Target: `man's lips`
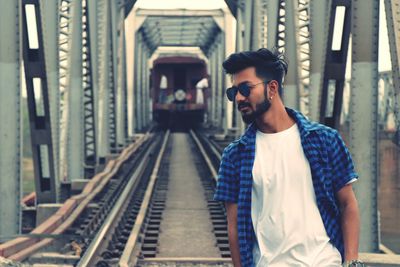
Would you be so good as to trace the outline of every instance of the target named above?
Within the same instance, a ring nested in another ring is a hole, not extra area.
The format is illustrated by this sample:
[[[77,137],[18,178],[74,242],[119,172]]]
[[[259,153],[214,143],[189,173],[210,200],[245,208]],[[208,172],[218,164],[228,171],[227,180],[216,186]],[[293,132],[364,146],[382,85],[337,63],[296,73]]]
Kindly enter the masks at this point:
[[[246,104],[239,104],[238,106],[238,110],[242,112],[243,111],[247,109],[250,109],[250,105]]]

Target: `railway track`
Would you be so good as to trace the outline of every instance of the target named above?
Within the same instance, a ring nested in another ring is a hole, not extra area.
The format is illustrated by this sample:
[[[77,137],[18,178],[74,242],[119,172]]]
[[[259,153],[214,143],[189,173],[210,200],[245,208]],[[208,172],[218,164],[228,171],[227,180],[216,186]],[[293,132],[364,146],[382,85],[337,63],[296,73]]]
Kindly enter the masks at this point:
[[[107,168],[103,171],[102,181],[96,184],[102,188],[93,187],[89,194],[71,197],[74,199],[84,199],[72,207],[70,214],[64,214],[66,218],[53,229],[39,233],[37,227],[31,234],[34,240],[13,240],[15,246],[10,246],[10,242],[0,245],[0,252],[8,258],[35,264],[53,264],[67,266],[170,266],[196,266],[201,263],[212,266],[230,266],[230,257],[224,208],[222,204],[212,200],[216,179],[216,172],[219,162],[219,153],[205,137],[201,137],[192,131],[185,135],[195,169],[199,176],[200,189],[196,187],[195,191],[201,191],[207,207],[200,210],[212,226],[207,231],[212,240],[206,247],[214,247],[216,254],[212,257],[187,256],[165,257],[163,253],[169,241],[163,237],[164,218],[168,216],[168,196],[170,189],[170,178],[171,152],[180,144],[172,144],[170,131],[168,131],[162,134],[146,134],[135,147],[121,153],[126,157],[120,157],[114,162],[115,166]],[[68,209],[69,199],[59,211]],[[77,210],[84,201],[86,205]]]

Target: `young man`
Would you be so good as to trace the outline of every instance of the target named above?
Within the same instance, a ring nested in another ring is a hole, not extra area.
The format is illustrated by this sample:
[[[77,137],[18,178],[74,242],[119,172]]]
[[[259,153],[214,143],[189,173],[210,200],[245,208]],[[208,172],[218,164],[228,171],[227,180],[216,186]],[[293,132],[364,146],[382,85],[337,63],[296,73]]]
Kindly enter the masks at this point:
[[[309,121],[300,112],[284,107],[281,97],[282,85],[287,69],[287,64],[281,54],[265,49],[232,54],[223,64],[225,71],[232,75],[233,85],[226,93],[229,100],[235,102],[245,122],[250,125],[242,136],[225,148],[220,166],[217,189],[214,198],[225,203],[227,213],[229,242],[234,267],[265,266],[312,266],[319,267],[342,266],[364,266],[358,260],[359,214],[357,202],[351,185],[357,178],[350,154],[337,131],[321,124]]]

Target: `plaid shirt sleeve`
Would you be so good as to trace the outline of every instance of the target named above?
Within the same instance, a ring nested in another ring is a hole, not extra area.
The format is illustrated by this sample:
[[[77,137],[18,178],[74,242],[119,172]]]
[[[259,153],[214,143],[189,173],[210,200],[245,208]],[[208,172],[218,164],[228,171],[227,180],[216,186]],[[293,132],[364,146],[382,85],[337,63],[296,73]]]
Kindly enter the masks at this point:
[[[350,154],[346,146],[339,133],[335,130],[333,134],[333,138],[331,141],[331,149],[332,147],[331,155],[332,167],[333,165],[334,179],[333,184],[334,192],[337,193],[341,188],[354,179],[358,179],[358,175],[354,169],[354,165]]]
[[[218,178],[216,190],[214,196],[214,200],[218,201],[231,202],[237,203],[238,199],[239,187],[238,171],[231,160],[232,160],[231,152],[232,152],[231,146],[228,146],[224,151],[222,157],[218,174]]]

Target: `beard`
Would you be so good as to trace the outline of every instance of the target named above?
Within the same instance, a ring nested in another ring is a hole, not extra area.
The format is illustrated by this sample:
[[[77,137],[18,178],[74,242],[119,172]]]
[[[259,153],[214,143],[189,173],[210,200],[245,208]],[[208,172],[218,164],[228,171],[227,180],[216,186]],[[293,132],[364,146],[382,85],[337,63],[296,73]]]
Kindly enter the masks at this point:
[[[253,123],[257,118],[269,110],[271,103],[265,99],[264,100],[262,103],[256,105],[256,106],[255,110],[248,113],[241,113],[243,121],[247,124]],[[238,109],[242,108],[243,107],[251,107],[249,103],[241,103],[239,104],[238,105]]]

